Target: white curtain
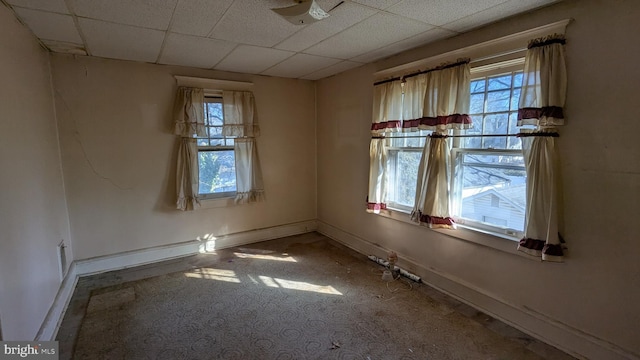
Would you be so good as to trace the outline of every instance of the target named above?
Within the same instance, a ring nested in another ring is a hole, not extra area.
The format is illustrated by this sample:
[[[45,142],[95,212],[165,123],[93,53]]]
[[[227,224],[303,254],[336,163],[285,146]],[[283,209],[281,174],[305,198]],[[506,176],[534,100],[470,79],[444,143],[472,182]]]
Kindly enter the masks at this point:
[[[223,91],[223,105],[224,115],[223,134],[227,136],[237,136],[234,141],[237,195],[235,201],[237,203],[250,203],[264,200],[264,188],[255,139],[259,134],[259,127],[256,120],[254,98],[252,92],[240,91]]]
[[[176,183],[177,209],[185,211],[194,210],[196,204],[200,204],[198,197],[199,192],[198,187],[199,175],[197,146],[194,136],[205,136],[204,111],[204,90],[199,88],[179,87],[176,96],[174,104],[174,133],[179,136],[179,142],[176,173]]]
[[[374,86],[373,113],[373,119],[371,129],[373,135],[383,134],[387,132],[395,132],[401,130],[402,110],[402,82],[398,80],[381,83]]]
[[[382,210],[386,210],[387,178],[386,166],[387,164],[387,153],[386,140],[383,138],[372,138],[370,145],[370,159],[369,182],[369,187],[367,201],[367,212],[378,213]]]
[[[559,262],[563,261],[563,248],[558,230],[559,208],[559,155],[556,149],[556,139],[557,135],[552,127],[564,124],[563,106],[565,102],[567,83],[566,67],[564,53],[565,40],[563,35],[554,35],[548,37],[535,39],[530,42],[525,59],[525,69],[518,113],[518,125],[533,125],[542,130],[531,133],[521,133],[524,159],[527,175],[527,205],[525,215],[525,233],[518,246],[519,250],[531,255],[538,256],[543,260]]]
[[[262,176],[255,142],[255,138],[236,138],[234,147],[236,164],[236,177],[237,195],[235,201],[237,203],[250,203],[264,200],[264,190]]]
[[[554,133],[534,133],[530,134],[522,133],[521,138],[527,176],[526,191],[526,210],[524,238],[520,242],[517,249],[531,255],[541,257],[543,260],[561,262],[563,258],[563,251],[558,229],[558,191],[559,187],[558,170],[558,155]]]
[[[468,115],[470,100],[470,69],[468,59],[448,65],[444,65],[428,72],[406,78],[403,111],[404,120],[402,126],[404,131],[432,130],[441,132],[451,129],[467,129],[471,127],[471,119]]]
[[[185,137],[202,136],[206,136],[205,132],[204,115],[204,93],[203,89],[199,88],[179,87],[174,104],[174,134]]]
[[[455,224],[453,220],[450,216],[449,199],[449,194],[450,150],[445,136],[433,135],[427,138],[419,166],[415,200],[415,204],[411,216],[412,220],[417,222],[422,223],[431,228],[455,228]]]
[[[565,103],[567,84],[567,78],[564,49],[564,36],[555,35],[545,38],[531,40],[525,59],[522,90],[520,97],[518,116],[518,125],[556,126],[564,124],[563,108]]]
[[[427,138],[419,165],[414,208],[412,212],[412,220],[426,225],[433,228],[455,228],[455,223],[451,217],[449,205],[450,199],[449,182],[450,174],[450,151],[444,133],[449,129],[463,129],[471,127],[471,119],[468,114],[470,97],[470,69],[467,59],[450,65],[446,65],[415,77],[423,76],[424,90],[424,100],[421,118],[413,120],[402,128],[412,131],[420,129],[433,129],[435,133]]]
[[[254,97],[252,92],[244,91],[223,91],[224,123],[222,133],[225,136],[250,137],[255,137],[259,135],[259,129],[254,111],[255,107],[254,102]]]
[[[198,153],[195,138],[184,137],[180,137],[179,140],[177,165],[176,180],[177,202],[177,209],[182,210],[194,210],[196,205],[200,203],[198,198],[199,190],[199,182]]]

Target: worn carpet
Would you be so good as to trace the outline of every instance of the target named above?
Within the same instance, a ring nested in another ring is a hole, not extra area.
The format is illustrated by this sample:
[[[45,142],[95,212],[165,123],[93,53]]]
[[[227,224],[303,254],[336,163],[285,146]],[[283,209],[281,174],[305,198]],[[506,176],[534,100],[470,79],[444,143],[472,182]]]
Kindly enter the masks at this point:
[[[534,341],[522,333],[510,338],[492,330],[479,319],[495,321],[474,311],[456,311],[454,302],[444,302],[433,297],[440,293],[427,286],[402,278],[388,283],[381,280],[381,266],[317,233],[311,233],[208,254],[207,264],[193,265],[191,269],[92,290],[77,337],[73,359],[410,359],[542,359],[530,346]]]

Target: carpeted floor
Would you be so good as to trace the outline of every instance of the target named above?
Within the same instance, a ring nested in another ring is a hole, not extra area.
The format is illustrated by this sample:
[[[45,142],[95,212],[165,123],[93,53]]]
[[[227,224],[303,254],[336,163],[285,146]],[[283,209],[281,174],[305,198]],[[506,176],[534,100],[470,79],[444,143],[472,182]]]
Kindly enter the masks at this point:
[[[72,348],[74,359],[405,359],[572,359],[565,354],[438,292],[423,284],[418,284],[404,278],[388,283],[381,280],[381,266],[317,233],[310,233],[197,256],[164,264],[105,274],[79,282],[72,304],[58,337],[61,343],[63,357],[67,347],[67,358]],[[141,280],[126,281],[137,277]]]

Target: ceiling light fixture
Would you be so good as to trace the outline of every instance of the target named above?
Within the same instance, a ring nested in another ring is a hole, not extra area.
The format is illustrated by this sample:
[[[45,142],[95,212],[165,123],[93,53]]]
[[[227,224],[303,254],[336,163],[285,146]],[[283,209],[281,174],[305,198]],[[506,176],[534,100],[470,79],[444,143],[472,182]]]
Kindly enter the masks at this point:
[[[323,19],[329,17],[329,13],[325,12],[316,2],[315,0],[299,0],[298,4],[288,7],[271,9],[288,21],[296,25],[307,25]]]

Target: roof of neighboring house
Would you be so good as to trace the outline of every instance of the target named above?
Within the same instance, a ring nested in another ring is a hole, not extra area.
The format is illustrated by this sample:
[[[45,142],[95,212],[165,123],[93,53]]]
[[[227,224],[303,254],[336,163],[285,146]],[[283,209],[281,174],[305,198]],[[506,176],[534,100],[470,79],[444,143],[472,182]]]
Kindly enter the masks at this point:
[[[504,187],[506,188],[489,189],[471,196],[464,199],[464,201],[472,201],[479,198],[492,194],[509,203],[518,210],[525,211],[526,202],[526,198],[521,195],[526,188],[526,184],[519,184],[519,185]]]

